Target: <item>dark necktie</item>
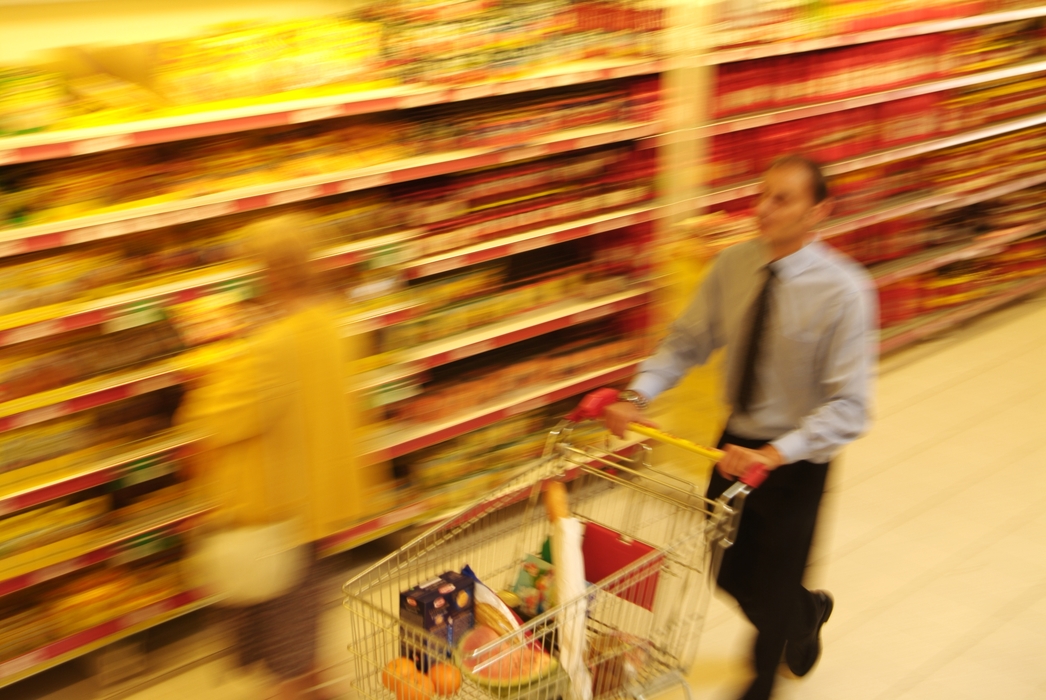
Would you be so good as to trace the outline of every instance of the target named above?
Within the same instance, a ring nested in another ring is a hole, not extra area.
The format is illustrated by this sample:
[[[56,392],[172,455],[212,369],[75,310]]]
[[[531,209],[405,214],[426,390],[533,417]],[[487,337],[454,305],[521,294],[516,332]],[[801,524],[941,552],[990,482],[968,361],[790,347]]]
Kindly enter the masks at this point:
[[[751,324],[747,336],[748,340],[743,359],[735,409],[747,415],[756,385],[756,370],[770,304],[771,286],[775,277],[772,269],[766,265],[767,276],[763,286],[753,304],[750,316]]]

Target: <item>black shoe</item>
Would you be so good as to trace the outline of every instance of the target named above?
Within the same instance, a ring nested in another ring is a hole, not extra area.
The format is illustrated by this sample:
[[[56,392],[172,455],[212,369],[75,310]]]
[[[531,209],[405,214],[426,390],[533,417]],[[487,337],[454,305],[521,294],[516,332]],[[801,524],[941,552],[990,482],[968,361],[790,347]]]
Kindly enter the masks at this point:
[[[785,650],[785,660],[790,671],[797,677],[802,677],[809,673],[819,659],[821,652],[821,645],[820,634],[822,626],[827,622],[834,608],[833,598],[825,591],[813,591],[814,596],[821,603],[821,616],[812,633],[805,639],[788,641]]]

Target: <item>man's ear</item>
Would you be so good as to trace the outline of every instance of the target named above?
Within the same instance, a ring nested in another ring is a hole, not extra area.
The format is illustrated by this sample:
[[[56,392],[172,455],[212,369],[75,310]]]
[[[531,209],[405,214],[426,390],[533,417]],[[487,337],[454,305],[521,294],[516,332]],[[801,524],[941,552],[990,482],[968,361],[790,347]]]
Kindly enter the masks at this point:
[[[813,207],[810,212],[811,226],[815,226],[819,224],[830,216],[834,208],[834,201],[830,196]]]

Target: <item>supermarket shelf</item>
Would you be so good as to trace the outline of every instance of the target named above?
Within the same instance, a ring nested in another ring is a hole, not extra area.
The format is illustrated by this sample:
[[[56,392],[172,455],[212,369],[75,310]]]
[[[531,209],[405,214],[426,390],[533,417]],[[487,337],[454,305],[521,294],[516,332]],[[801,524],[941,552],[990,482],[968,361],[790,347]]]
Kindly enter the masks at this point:
[[[466,516],[473,509],[463,510],[462,506],[447,509],[438,496],[425,498],[400,507],[388,513],[359,524],[321,540],[318,544],[321,558],[349,550],[371,541],[414,525],[425,524],[433,524],[461,514]],[[543,462],[539,458],[513,470],[519,474],[526,473]],[[619,454],[631,449],[644,441],[623,441],[616,450]],[[579,476],[579,470],[575,469],[565,475],[563,480],[568,481]],[[521,493],[516,500],[503,503],[503,507],[523,499],[527,495]]]
[[[665,209],[662,205],[653,204],[603,214],[576,221],[559,224],[492,240],[440,254],[413,260],[404,266],[406,277],[416,279],[564,242],[651,221],[663,215]]]
[[[422,304],[405,303],[391,305],[358,314],[342,319],[340,329],[343,337],[371,332],[407,321],[418,316]]]
[[[0,561],[0,597],[109,560],[125,563],[139,559],[166,548],[161,538],[163,534],[175,534],[191,528],[194,521],[209,510],[202,506],[182,503],[175,506],[166,507],[150,517],[140,517],[124,525],[88,532],[35,550],[24,555],[14,555]]]
[[[945,193],[907,199],[879,207],[867,213],[841,219],[822,228],[820,234],[822,238],[829,238],[919,211],[935,208],[943,211],[968,206],[976,203],[993,199],[1018,191],[1046,183],[1046,172],[1009,181],[1000,185],[968,194],[953,194]]]
[[[245,131],[292,125],[376,112],[409,109],[425,106],[540,90],[662,72],[666,64],[652,60],[620,60],[616,61],[586,61],[541,71],[518,79],[448,88],[404,86],[299,99],[171,117],[158,118],[92,128],[0,138],[0,166],[10,164],[60,158]]]
[[[952,197],[940,206],[940,210],[950,210],[964,207],[984,201],[1004,196],[1011,193],[1046,183],[1046,173],[1042,172],[1016,179],[991,188],[964,195]]]
[[[826,175],[831,176],[853,172],[859,170],[941,150],[1017,131],[1026,128],[1046,124],[1046,112],[1041,112],[1036,114],[945,137],[936,138],[910,145],[878,151],[862,156],[825,165],[823,169]],[[760,186],[760,180],[753,180],[744,183],[725,187],[694,199],[695,206],[702,207],[718,204],[758,194]]]
[[[888,329],[882,335],[880,341],[880,353],[884,355],[959,325],[975,317],[1023,297],[1046,289],[1046,274],[1032,279],[1007,285],[995,294],[959,307],[924,316],[894,329]]]
[[[79,412],[139,395],[173,386],[183,381],[185,368],[173,362],[161,362],[140,369],[89,380],[0,404],[0,433]]]
[[[987,83],[994,81],[1046,71],[1046,61],[1040,60],[1005,67],[998,69],[927,82],[905,87],[877,92],[864,95],[814,104],[741,115],[722,119],[705,126],[688,130],[690,138],[702,138],[745,130],[872,105],[928,94]]]
[[[271,207],[473,169],[488,167],[652,136],[658,132],[657,123],[615,123],[564,131],[503,147],[477,148],[410,158],[368,167],[250,187],[174,202],[151,205],[57,222],[0,230],[0,257],[4,257],[115,237],[169,226]]]
[[[322,558],[349,550],[424,521],[441,510],[440,501],[435,497],[429,497],[397,508],[387,513],[361,523],[321,540],[318,544],[319,553]]]
[[[360,389],[375,388],[413,375],[434,367],[510,345],[514,343],[575,325],[584,323],[644,304],[656,287],[643,285],[631,290],[584,301],[566,301],[526,313],[514,315],[505,321],[481,327],[443,339],[427,343],[396,354],[393,366],[362,378],[356,387]]]
[[[413,229],[383,235],[325,249],[315,256],[314,260],[325,270],[330,270],[366,262],[371,262],[381,266],[400,264],[408,258],[411,241],[423,235],[425,231]]]
[[[117,482],[128,485],[144,482],[171,473],[173,469],[172,462],[188,454],[199,441],[199,436],[183,433],[173,433],[159,436],[142,443],[132,445],[132,449],[108,455],[96,455],[90,460],[71,465],[63,460],[51,460],[55,467],[42,472],[29,465],[2,476],[11,478],[0,484],[0,516],[4,515],[106,484]]]
[[[387,435],[372,440],[362,446],[361,463],[368,464],[386,461],[461,435],[511,417],[631,376],[639,362],[629,362],[617,366],[588,373],[572,379],[514,394],[502,401],[478,408],[472,412],[434,423],[405,425],[392,428]]]
[[[107,325],[114,330],[130,328],[156,320],[156,309],[193,300],[200,297],[234,290],[247,282],[257,269],[240,265],[179,281],[138,290],[85,303],[57,305],[15,313],[0,318],[0,346],[7,346],[94,326]]]
[[[931,34],[1035,18],[1046,16],[1046,6],[1029,8],[977,15],[961,18],[916,23],[881,29],[843,34],[821,38],[771,43],[738,48],[717,50],[698,58],[699,65],[716,65],[754,59],[882,41],[898,38]]]
[[[993,232],[976,237],[972,241],[933,249],[895,261],[881,264],[872,268],[872,275],[876,285],[880,289],[896,282],[958,261],[972,259],[989,255],[999,252],[1009,244],[1046,229],[1046,222],[1031,224]]]
[[[137,633],[207,606],[212,602],[202,591],[192,590],[175,594],[162,601],[146,606],[110,621],[44,646],[0,664],[0,687],[8,686],[26,678],[96,650]]]
[[[15,313],[0,318],[0,347],[30,341],[92,326],[109,325],[113,330],[129,328],[155,320],[157,309],[186,302],[205,296],[242,290],[259,270],[254,266],[218,266],[219,271],[196,275],[179,281],[145,288],[85,303],[57,305]],[[315,259],[322,269],[329,270],[369,261],[386,265],[397,264],[406,259],[406,243],[420,234],[417,230],[407,230],[333,247],[320,252]]]

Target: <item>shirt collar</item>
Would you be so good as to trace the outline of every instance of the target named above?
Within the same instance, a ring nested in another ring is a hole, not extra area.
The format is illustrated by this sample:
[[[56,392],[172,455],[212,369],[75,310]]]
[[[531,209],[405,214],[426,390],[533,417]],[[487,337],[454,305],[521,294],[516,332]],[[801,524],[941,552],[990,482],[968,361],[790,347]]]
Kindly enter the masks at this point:
[[[815,240],[793,253],[768,264],[778,279],[788,280],[798,276],[807,269],[819,258],[823,255],[823,248],[825,244],[818,240]]]

